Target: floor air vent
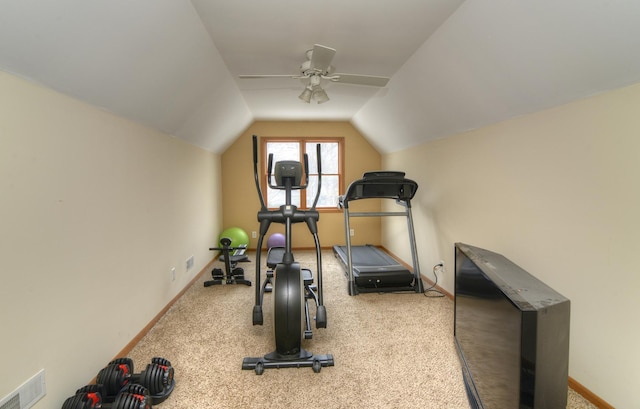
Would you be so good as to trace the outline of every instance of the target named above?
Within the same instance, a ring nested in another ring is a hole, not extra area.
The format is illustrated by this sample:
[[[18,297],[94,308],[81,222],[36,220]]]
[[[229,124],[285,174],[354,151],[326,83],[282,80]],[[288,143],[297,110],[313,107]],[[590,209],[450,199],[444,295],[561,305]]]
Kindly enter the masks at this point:
[[[5,403],[0,406],[0,409],[21,409],[20,404],[20,396],[19,394],[14,392],[13,396],[9,398],[9,400]]]
[[[0,400],[0,409],[27,409],[31,407],[46,394],[45,381],[45,371],[43,369],[20,386],[10,394],[4,398]]]

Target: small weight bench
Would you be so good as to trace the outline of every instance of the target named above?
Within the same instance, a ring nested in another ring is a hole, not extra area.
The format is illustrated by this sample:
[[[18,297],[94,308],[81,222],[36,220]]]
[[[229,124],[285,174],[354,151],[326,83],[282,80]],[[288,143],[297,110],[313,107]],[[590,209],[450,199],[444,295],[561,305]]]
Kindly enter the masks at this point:
[[[230,253],[229,258],[232,268],[236,266],[240,262],[250,262],[248,255],[246,254],[247,246],[246,244],[242,244],[232,249]],[[219,257],[219,261],[225,262],[225,257],[224,253]]]
[[[303,284],[305,289],[305,314],[306,328],[304,334],[305,339],[311,339],[312,337],[310,312],[308,302],[309,299],[313,299],[317,307],[319,301],[316,293],[317,289],[313,283],[314,281],[313,275],[310,269],[302,268],[301,272],[303,280]],[[266,274],[267,277],[262,286],[262,297],[265,292],[272,292],[272,281],[277,264],[281,263],[285,252],[284,247],[271,247],[268,252],[266,265],[269,269]]]
[[[204,282],[204,287],[208,287],[214,285],[220,285],[224,283],[229,284],[243,284],[251,287],[251,281],[244,278],[244,269],[237,267],[238,262],[245,262],[249,261],[248,256],[245,254],[247,245],[241,245],[237,247],[231,247],[232,239],[224,237],[219,240],[223,247],[213,247],[208,250],[220,251],[223,253],[218,260],[224,262],[225,267],[224,271],[219,268],[214,268],[211,273],[212,279]]]

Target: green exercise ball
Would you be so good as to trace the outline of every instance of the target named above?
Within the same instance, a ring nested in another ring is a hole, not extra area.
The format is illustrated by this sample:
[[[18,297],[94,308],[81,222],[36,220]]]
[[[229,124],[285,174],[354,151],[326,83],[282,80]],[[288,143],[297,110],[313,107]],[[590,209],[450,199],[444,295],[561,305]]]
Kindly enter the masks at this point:
[[[242,245],[247,245],[248,247],[249,241],[249,237],[247,233],[242,229],[238,227],[231,227],[224,230],[219,236],[219,242],[221,246],[220,240],[224,237],[231,238],[231,247],[238,247]]]

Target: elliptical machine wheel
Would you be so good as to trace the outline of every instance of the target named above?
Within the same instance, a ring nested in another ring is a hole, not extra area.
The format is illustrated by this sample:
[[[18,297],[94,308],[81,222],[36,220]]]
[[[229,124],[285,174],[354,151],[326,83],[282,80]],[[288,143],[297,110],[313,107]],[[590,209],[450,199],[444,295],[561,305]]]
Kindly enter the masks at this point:
[[[288,356],[300,357],[301,345],[304,326],[304,292],[302,276],[299,263],[295,262],[291,265],[279,264],[276,270],[274,288],[273,292],[274,296],[274,325],[275,331],[276,353],[282,358]]]

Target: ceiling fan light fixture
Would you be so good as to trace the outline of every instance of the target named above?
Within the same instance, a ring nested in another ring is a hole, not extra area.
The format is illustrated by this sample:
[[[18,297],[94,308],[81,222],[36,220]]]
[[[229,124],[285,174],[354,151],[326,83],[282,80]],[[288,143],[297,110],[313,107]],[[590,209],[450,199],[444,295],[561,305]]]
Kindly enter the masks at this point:
[[[325,103],[325,102],[329,101],[329,98],[327,94],[322,88],[318,87],[317,88],[312,94],[313,99],[319,104]]]
[[[299,100],[300,98],[303,102],[310,103],[313,93],[313,91],[308,87],[307,86],[299,96]]]

